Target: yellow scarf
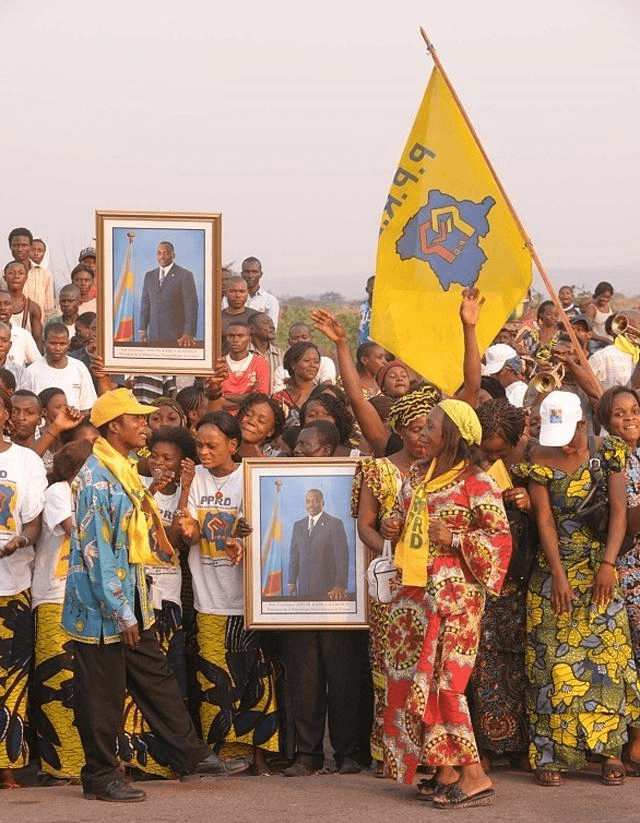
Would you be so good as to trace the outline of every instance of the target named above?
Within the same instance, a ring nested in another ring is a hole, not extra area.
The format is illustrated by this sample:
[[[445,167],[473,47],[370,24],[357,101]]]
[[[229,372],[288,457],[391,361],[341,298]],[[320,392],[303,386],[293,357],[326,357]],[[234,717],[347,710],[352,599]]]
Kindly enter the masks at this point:
[[[150,565],[175,562],[176,555],[166,535],[159,512],[153,497],[142,483],[138,473],[136,461],[122,455],[110,445],[106,439],[99,437],[94,444],[93,452],[98,459],[114,476],[122,486],[134,507],[128,526],[128,562]]]
[[[448,471],[432,480],[436,464],[435,458],[431,463],[424,479],[414,490],[403,531],[395,551],[395,565],[402,570],[402,585],[426,587],[427,579],[427,568],[429,557],[429,518],[427,502],[428,495],[443,488],[456,480],[464,471],[466,467],[463,460]]]
[[[614,340],[614,344],[618,349],[631,355],[634,364],[637,364],[640,359],[640,348],[631,342],[625,337],[622,335],[617,335]]]

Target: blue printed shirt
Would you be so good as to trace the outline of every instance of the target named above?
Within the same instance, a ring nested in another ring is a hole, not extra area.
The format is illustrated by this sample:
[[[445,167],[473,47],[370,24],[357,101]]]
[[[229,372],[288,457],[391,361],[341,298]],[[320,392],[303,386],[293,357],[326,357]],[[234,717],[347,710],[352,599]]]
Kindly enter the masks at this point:
[[[138,623],[134,611],[137,589],[142,615],[142,629],[150,628],[154,619],[142,564],[130,564],[128,558],[128,528],[133,506],[123,487],[112,473],[98,461],[95,455],[90,455],[73,482],[72,487],[75,504],[75,513],[71,536],[71,551],[62,617],[62,626],[75,640],[92,644],[120,642],[120,632]]]

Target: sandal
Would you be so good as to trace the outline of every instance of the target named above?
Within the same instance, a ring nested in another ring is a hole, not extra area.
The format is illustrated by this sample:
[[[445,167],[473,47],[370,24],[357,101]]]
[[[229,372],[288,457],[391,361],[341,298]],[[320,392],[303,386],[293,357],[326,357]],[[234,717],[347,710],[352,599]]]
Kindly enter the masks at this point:
[[[493,788],[485,789],[470,795],[467,795],[457,782],[445,787],[442,793],[438,795],[438,800],[434,799],[433,804],[434,808],[444,809],[447,808],[467,808],[492,805],[495,801],[495,792]]]
[[[534,769],[533,774],[534,779],[540,786],[547,787],[556,787],[561,785],[562,783],[560,772],[543,769]]]
[[[419,780],[417,787],[417,796],[419,800],[428,801],[432,801],[435,795],[441,793],[446,788],[445,784],[442,784],[434,777]]]
[[[620,761],[606,762],[602,764],[602,783],[607,786],[618,786],[624,784],[626,777],[626,773],[623,765]]]

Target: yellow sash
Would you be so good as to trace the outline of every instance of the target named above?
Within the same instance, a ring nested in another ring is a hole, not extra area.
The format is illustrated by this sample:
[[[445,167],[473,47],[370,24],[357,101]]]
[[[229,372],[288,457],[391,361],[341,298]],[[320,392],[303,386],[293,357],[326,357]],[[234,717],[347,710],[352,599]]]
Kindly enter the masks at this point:
[[[498,486],[501,492],[514,488],[510,476],[505,466],[503,461],[499,458],[488,468],[486,473],[494,479]]]
[[[395,565],[402,570],[402,585],[426,587],[427,579],[427,568],[429,557],[429,518],[427,502],[428,495],[443,488],[456,480],[465,471],[466,465],[463,460],[448,471],[434,479],[432,477],[436,463],[435,458],[431,463],[424,479],[414,490],[403,531],[395,551]]]
[[[93,451],[98,460],[110,471],[122,486],[134,507],[127,530],[129,544],[128,549],[128,562],[149,565],[175,562],[176,555],[166,535],[156,503],[153,497],[142,483],[138,473],[136,461],[122,455],[110,445],[106,439],[99,437],[94,444]]]

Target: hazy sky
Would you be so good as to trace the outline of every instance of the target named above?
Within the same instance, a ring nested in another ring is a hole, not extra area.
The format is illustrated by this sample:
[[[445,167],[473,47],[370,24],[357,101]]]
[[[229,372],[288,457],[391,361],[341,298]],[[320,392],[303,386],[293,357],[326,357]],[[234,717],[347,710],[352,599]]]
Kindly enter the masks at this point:
[[[318,293],[332,288],[348,296],[362,295],[365,277],[373,270],[380,211],[432,66],[417,27],[425,26],[497,170],[556,285],[568,270],[587,270],[582,281],[593,286],[602,272],[624,291],[640,293],[638,245],[640,210],[640,3],[636,0],[422,0],[322,0],[179,0],[2,0],[0,10],[3,74],[0,102],[5,113],[0,143],[3,158],[0,232],[5,236],[14,225],[26,225],[49,241],[55,268],[64,271],[94,235],[94,210],[219,211],[223,213],[223,257],[228,263],[254,253],[263,260],[266,287],[282,294]]]

